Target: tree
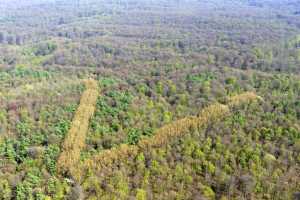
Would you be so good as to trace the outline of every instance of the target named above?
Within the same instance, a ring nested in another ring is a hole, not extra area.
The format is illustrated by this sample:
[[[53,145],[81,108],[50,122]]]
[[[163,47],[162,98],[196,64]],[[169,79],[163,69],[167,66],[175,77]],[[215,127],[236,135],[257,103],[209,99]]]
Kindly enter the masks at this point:
[[[16,37],[16,45],[21,45],[22,43],[22,37],[18,35]]]
[[[0,32],[0,43],[3,43],[5,38],[4,33],[2,32]]]
[[[2,178],[0,180],[0,200],[7,200],[11,199],[12,195],[12,192],[9,185],[8,181]]]
[[[14,39],[13,36],[7,36],[6,39],[7,43],[11,45],[15,44],[14,43]]]
[[[147,198],[146,191],[142,189],[138,189],[137,192],[136,196],[136,200],[146,200]]]
[[[83,200],[84,198],[84,192],[81,186],[79,185],[75,185],[71,190],[71,191],[68,197],[69,200]]]

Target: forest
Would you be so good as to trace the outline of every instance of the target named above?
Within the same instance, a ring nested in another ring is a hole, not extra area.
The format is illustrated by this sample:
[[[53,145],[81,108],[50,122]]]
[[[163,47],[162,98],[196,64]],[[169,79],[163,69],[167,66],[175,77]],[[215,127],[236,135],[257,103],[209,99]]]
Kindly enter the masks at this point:
[[[295,0],[46,0],[0,0],[0,200],[202,200],[300,200],[300,2]]]

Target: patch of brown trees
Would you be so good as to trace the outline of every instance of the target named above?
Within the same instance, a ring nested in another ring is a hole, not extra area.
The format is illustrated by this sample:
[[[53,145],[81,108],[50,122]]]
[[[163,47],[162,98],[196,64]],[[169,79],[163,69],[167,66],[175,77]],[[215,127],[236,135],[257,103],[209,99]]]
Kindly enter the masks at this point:
[[[93,114],[95,110],[96,102],[97,104],[97,99],[99,92],[98,86],[96,81],[90,79],[85,81],[86,89],[82,95],[79,106],[76,112],[72,122],[71,127],[66,137],[62,146],[62,152],[58,159],[57,166],[60,173],[71,175],[80,159],[80,154],[81,150],[85,147],[85,140],[89,125],[89,121]]]
[[[151,148],[160,147],[166,144],[173,138],[182,136],[190,130],[203,127],[209,123],[223,119],[230,114],[230,106],[237,106],[241,104],[256,100],[261,100],[261,98],[254,93],[249,92],[238,95],[234,96],[229,99],[228,105],[225,105],[218,103],[211,105],[201,111],[197,117],[193,116],[187,117],[176,121],[164,126],[156,131],[156,133],[154,137],[150,139],[144,139],[140,141],[137,145],[133,146],[125,144],[113,149],[103,151],[97,155],[90,159],[85,160],[79,167],[72,171],[72,176],[78,181],[80,181],[84,173],[90,170],[99,172],[103,169],[110,170],[110,166],[114,163],[126,160],[130,157],[135,157],[141,151],[146,151]]]

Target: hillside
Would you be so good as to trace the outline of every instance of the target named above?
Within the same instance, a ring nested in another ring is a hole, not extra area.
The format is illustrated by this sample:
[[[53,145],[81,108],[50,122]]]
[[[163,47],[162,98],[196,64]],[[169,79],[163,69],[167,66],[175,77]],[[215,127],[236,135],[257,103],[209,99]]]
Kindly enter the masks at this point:
[[[300,4],[297,0],[209,0],[120,0],[116,1],[104,0],[33,0],[0,0],[0,200],[60,200],[64,199],[151,200],[219,200],[251,199],[279,200],[300,199]]]

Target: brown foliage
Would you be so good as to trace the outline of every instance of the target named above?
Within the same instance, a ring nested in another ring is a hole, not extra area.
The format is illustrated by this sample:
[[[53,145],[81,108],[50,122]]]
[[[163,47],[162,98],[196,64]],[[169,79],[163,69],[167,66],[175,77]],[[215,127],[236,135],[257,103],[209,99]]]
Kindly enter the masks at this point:
[[[83,173],[89,170],[101,171],[102,169],[111,170],[110,166],[114,163],[126,160],[131,157],[135,157],[140,151],[143,151],[149,148],[159,147],[164,145],[168,143],[172,138],[179,137],[183,135],[188,132],[192,128],[196,128],[201,127],[212,121],[214,121],[222,118],[229,114],[229,108],[225,105],[219,104],[217,103],[206,108],[200,113],[199,117],[193,117],[195,116],[187,117],[169,124],[157,130],[155,136],[150,139],[144,139],[139,142],[136,146],[132,146],[124,144],[119,147],[104,151],[90,159],[85,160],[79,168],[74,172],[73,176],[78,180],[82,177]]]
[[[128,145],[124,144],[118,147],[108,150],[102,152],[90,159],[85,160],[74,172],[73,176],[76,180],[80,181],[84,172],[90,170],[99,172],[104,169],[107,170],[113,170],[111,166],[114,163],[118,163],[127,160],[136,156],[139,152],[144,151],[150,148],[160,147],[166,144],[173,138],[182,136],[187,133],[191,129],[203,128],[208,124],[215,121],[223,119],[230,114],[229,106],[217,103],[207,107],[200,112],[198,117],[192,116],[181,119],[166,125],[157,130],[154,137],[149,139],[144,139],[140,141],[137,145],[133,146]],[[256,94],[252,93],[244,93],[230,98],[228,105],[232,106],[236,106],[260,98]]]
[[[62,152],[59,158],[57,163],[58,171],[62,173],[68,173],[72,176],[72,171],[74,171],[78,162],[80,158],[80,154],[81,150],[85,147],[85,140],[89,125],[89,120],[92,116],[95,110],[98,94],[98,86],[96,81],[92,80],[85,80],[86,89],[82,95],[79,106],[76,112],[72,122],[71,127],[64,141],[62,148]]]
[[[264,99],[253,92],[246,92],[239,95],[236,95],[229,98],[229,102],[228,105],[231,106],[237,106],[241,104],[246,103],[257,100],[261,101]]]

